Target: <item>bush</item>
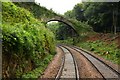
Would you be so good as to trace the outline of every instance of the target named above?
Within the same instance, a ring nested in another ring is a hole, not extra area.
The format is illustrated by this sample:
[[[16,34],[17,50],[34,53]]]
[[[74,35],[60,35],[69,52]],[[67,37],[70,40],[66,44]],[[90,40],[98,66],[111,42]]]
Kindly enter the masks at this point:
[[[85,42],[79,44],[79,46],[88,50],[90,50],[97,54],[102,56],[107,59],[115,63],[119,64],[120,53],[119,55],[120,51],[120,49],[118,49],[116,44],[114,43],[108,44],[102,41],[98,40],[96,41],[92,41],[94,42],[89,41]]]
[[[52,58],[48,58],[48,62],[45,58],[50,55],[52,55],[51,56],[55,54],[55,42],[53,33],[51,32],[43,26],[45,25],[41,23],[41,22],[34,18],[30,12],[22,8],[15,6],[13,3],[9,2],[5,2],[2,4],[3,10],[2,15],[3,20],[2,29],[2,41],[3,39],[2,48],[3,46],[2,50],[3,56],[2,54],[3,60],[3,64],[2,62],[3,68],[3,78],[12,77],[21,77],[23,74],[33,70],[36,68],[41,66],[41,64],[47,65],[49,61]],[[45,60],[47,63],[44,63]],[[37,75],[39,74],[34,74]]]

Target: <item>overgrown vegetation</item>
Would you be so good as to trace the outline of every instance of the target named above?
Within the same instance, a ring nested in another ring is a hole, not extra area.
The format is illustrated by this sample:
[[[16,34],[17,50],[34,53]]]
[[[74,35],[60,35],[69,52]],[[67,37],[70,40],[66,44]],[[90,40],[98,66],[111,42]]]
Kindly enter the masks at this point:
[[[69,38],[71,37],[68,38],[64,40],[57,40],[57,44],[66,44],[73,45],[74,44],[73,39],[74,38]]]
[[[59,40],[64,40],[68,39],[69,40],[71,38],[76,38],[78,41],[78,37],[80,37],[79,40],[81,38],[82,39],[89,35],[90,33],[94,33],[91,26],[89,26],[87,22],[84,22],[78,21],[74,19],[69,19],[74,26],[73,26],[69,26],[69,24],[67,25],[61,22],[53,23],[48,24],[47,27],[48,28],[53,32],[54,32],[55,36],[56,34],[56,39]],[[72,27],[73,27],[75,28],[73,29]]]
[[[34,16],[36,18],[42,21],[43,22],[48,19],[52,18],[57,15],[57,16],[59,15],[55,13],[55,11],[54,13],[52,9],[50,10],[49,10],[46,8],[40,5],[40,3],[28,2],[16,2],[18,3],[14,2],[16,5],[26,9],[30,11]]]
[[[90,3],[77,4],[74,8],[74,9],[65,13],[64,17],[65,17],[72,22],[71,23],[75,26],[73,26],[76,30],[76,32],[70,26],[60,23],[56,23],[48,26],[49,29],[45,28],[46,20],[54,17],[55,16],[60,16],[51,10],[47,10],[45,7],[41,7],[40,4],[36,4],[32,2],[24,3],[18,3],[14,2],[14,4],[10,2],[3,2],[2,5],[2,16],[2,41],[3,39],[2,48],[3,48],[2,53],[3,53],[2,58],[3,64],[2,62],[3,70],[3,78],[17,78],[33,78],[37,79],[42,73],[46,67],[47,65],[55,54],[55,38],[56,38],[58,43],[64,43],[68,44],[77,45],[84,48],[94,52],[97,54],[102,56],[114,62],[115,63],[119,63],[120,51],[120,49],[117,48],[115,43],[109,44],[99,40],[95,41],[89,41],[85,40],[90,34],[94,35],[94,31],[101,32],[113,32],[115,33],[120,31],[116,29],[119,28],[118,24],[113,22],[117,21],[117,17],[115,17],[120,15],[120,14],[116,15],[117,8],[119,11],[118,5],[119,4],[115,5],[117,3],[110,3],[112,4],[107,3],[93,4],[95,3],[90,4]],[[110,10],[111,6],[116,10],[111,9]],[[55,37],[54,38],[54,34],[57,36]],[[77,31],[78,34],[76,34]],[[103,9],[105,8],[106,10]]]
[[[53,56],[54,55],[50,55],[50,54],[46,56],[43,60],[42,62],[41,60],[40,66],[36,68],[32,71],[27,72],[29,73],[24,73],[22,76],[22,78],[29,78],[34,79],[32,78],[36,79],[40,77],[41,76],[48,65],[48,63],[52,60]]]
[[[120,54],[120,49],[118,49],[116,44],[114,43],[109,44],[108,42],[108,44],[102,41],[99,40],[95,41],[91,41],[83,42],[82,44],[82,42],[77,45],[83,48],[93,52],[98,55],[102,56],[107,59],[113,62],[113,63],[120,64],[119,61],[120,56],[119,52]]]
[[[34,18],[33,14],[23,8],[18,7],[12,3],[10,2],[3,2],[2,5],[2,41],[3,39],[2,48],[2,58],[3,74],[3,78],[17,78],[21,77],[26,78],[38,78],[45,68],[49,62],[52,58],[55,53],[55,42],[53,33],[49,30],[45,28],[45,25],[41,23],[41,22]]]
[[[77,29],[80,34],[80,36],[76,38],[75,42],[77,40],[78,40],[77,43],[73,42],[75,40],[72,40],[72,43],[75,43],[75,45],[82,47],[88,50],[90,50],[104,57],[109,60],[114,61],[112,62],[117,63],[119,62],[120,54],[120,49],[118,49],[119,44],[115,44],[115,41],[114,41],[109,44],[107,43],[103,40],[103,41],[99,39],[91,41],[86,40],[88,39],[96,34],[95,32],[102,33],[102,34],[107,33],[116,34],[113,36],[117,35],[116,33],[120,32],[120,24],[118,23],[120,15],[119,13],[120,9],[118,4],[120,3],[116,2],[111,2],[113,3],[106,2],[108,3],[100,2],[101,3],[93,2],[95,3],[89,2],[85,2],[87,3],[80,3],[76,4],[72,10],[66,12],[64,15],[66,18],[74,20],[72,21],[73,25],[75,22],[76,31]],[[67,41],[64,42],[66,43],[70,43],[69,40]],[[93,28],[93,32],[92,30]],[[113,38],[112,36],[111,38]],[[97,36],[96,37],[97,39]]]
[[[115,33],[116,35],[116,32],[120,32],[120,24],[118,23],[120,15],[120,9],[119,2],[105,2],[107,3],[103,2],[87,2],[83,3],[79,3],[74,6],[73,10],[69,11],[68,10],[65,14],[65,17],[68,18],[76,19],[76,20],[84,22],[85,20],[85,22],[87,21],[89,25],[91,25],[92,26],[94,31],[99,32]]]

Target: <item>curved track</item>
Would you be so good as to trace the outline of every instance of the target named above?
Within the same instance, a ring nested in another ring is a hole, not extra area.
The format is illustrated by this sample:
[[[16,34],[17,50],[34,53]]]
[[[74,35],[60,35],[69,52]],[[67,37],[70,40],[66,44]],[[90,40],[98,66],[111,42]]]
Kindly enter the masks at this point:
[[[55,79],[56,80],[67,78],[70,79],[77,79],[75,80],[79,79],[78,69],[76,61],[74,57],[70,51],[71,50],[69,50],[66,48],[62,46],[59,46],[59,48],[61,48],[64,53],[64,57],[63,55],[61,66]]]
[[[115,79],[119,79],[120,77],[120,73],[105,63],[99,59],[92,55],[88,52],[80,48],[76,47],[69,47],[75,50],[85,57],[97,70],[102,76],[104,79],[112,79],[110,78]]]

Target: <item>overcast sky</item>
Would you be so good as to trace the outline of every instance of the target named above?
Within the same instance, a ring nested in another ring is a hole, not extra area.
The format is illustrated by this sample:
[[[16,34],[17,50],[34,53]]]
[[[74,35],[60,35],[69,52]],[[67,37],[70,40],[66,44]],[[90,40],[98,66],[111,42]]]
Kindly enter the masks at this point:
[[[40,3],[40,5],[45,7],[49,9],[53,8],[51,9],[57,13],[64,14],[64,12],[69,11],[67,10],[72,10],[73,8],[76,4],[81,2],[81,0],[35,0],[35,2]]]

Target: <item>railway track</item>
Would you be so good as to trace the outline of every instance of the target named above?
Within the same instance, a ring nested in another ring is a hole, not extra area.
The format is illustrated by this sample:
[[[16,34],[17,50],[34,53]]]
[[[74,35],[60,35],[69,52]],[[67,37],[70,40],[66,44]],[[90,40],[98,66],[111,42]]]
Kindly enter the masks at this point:
[[[73,49],[78,52],[86,58],[93,66],[93,67],[97,68],[96,69],[101,75],[104,79],[119,79],[120,77],[120,73],[105,63],[99,59],[92,55],[88,52],[84,50],[77,47],[71,47],[69,48]],[[68,46],[67,45],[67,47],[68,47]]]
[[[115,79],[119,80],[120,78],[120,72],[119,72],[108,65],[104,62],[98,58],[94,56],[87,51],[83,49],[77,47],[73,47],[64,45],[58,47],[61,48],[64,53],[63,60],[62,58],[62,63],[59,71],[57,75],[55,80],[57,80],[65,78],[73,78],[77,80],[81,78],[80,77],[79,72],[81,71],[78,71],[78,67],[74,56],[71,54],[73,54],[71,50],[75,50],[76,52],[81,53],[79,54],[84,56],[84,58],[86,58],[92,65],[102,77],[102,78],[106,80],[109,79],[113,79],[117,80]]]
[[[77,65],[76,61],[74,57],[70,51],[71,50],[69,50],[66,48],[62,46],[59,46],[59,48],[61,48],[64,53],[64,57],[63,55],[61,66],[55,79],[56,80],[68,78],[70,79],[74,79],[78,80],[79,78],[79,74]]]

